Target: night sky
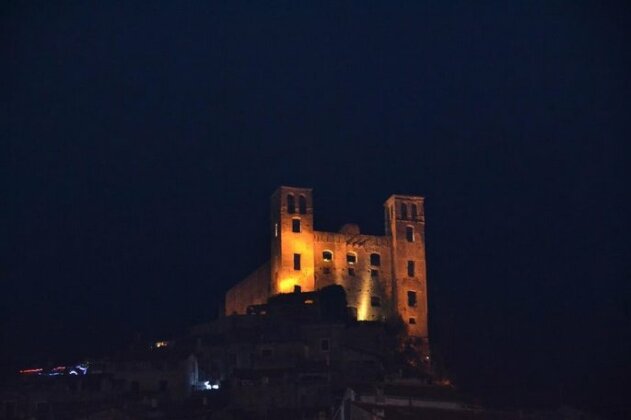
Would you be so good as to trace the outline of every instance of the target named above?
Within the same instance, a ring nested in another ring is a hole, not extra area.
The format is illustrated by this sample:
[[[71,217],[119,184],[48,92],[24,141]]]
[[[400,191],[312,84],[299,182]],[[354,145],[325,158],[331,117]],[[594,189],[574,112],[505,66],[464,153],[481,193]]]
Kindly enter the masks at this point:
[[[126,346],[137,333],[148,339],[164,336],[215,317],[226,289],[263,263],[269,254],[268,197],[279,184],[314,188],[316,229],[336,231],[345,222],[357,222],[365,233],[383,234],[383,202],[392,193],[424,195],[426,202],[430,335],[456,384],[480,394],[525,399],[529,394],[609,405],[631,376],[631,281],[628,167],[631,101],[629,15],[623,4],[596,2],[333,2],[287,3],[249,2],[47,2],[7,2],[0,7],[1,101],[0,337],[3,368],[102,354]]]

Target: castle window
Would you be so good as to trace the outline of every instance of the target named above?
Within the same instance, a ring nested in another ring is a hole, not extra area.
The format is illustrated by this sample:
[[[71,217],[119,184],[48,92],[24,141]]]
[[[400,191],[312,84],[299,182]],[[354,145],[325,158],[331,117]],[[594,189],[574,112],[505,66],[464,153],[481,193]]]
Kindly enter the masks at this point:
[[[294,266],[294,270],[298,271],[301,270],[301,254],[295,253],[294,254],[293,260]]]
[[[379,296],[371,296],[371,307],[380,307],[381,305],[381,300]]]
[[[299,202],[299,213],[302,214],[306,214],[307,210],[306,199],[304,195],[301,195],[300,194],[298,204]]]
[[[372,279],[373,278],[378,278],[379,276],[379,270],[375,269],[371,269],[370,271]]]
[[[414,242],[414,228],[411,226],[407,226],[406,229],[406,240],[409,242]]]
[[[409,324],[415,325],[416,323],[416,319],[414,317],[410,317],[409,320]]]
[[[411,307],[416,307],[417,301],[417,295],[415,291],[409,291],[407,292],[407,296],[408,306]]]
[[[370,264],[373,266],[380,266],[380,254],[376,253],[372,253],[371,255],[370,253]]]
[[[288,194],[287,197],[287,211],[290,215],[291,214],[295,213],[295,198],[293,194]]]
[[[407,215],[407,205],[405,204],[401,204],[401,218],[405,220],[408,216]]]
[[[292,219],[292,232],[296,233],[300,233],[301,231],[301,220],[296,218],[294,219]]]
[[[357,261],[357,255],[354,253],[347,253],[347,263],[350,265],[355,264]]]
[[[411,207],[412,218],[413,220],[417,220],[418,216],[418,213],[416,204],[412,204]]]
[[[331,262],[333,258],[333,254],[331,251],[325,250],[324,252],[323,250],[322,257],[324,262]]]
[[[413,261],[408,261],[407,264],[407,273],[408,277],[414,277],[415,275],[415,262]]]
[[[354,278],[355,274],[355,269],[351,267],[352,268],[348,268],[348,272],[349,276],[353,276]]]

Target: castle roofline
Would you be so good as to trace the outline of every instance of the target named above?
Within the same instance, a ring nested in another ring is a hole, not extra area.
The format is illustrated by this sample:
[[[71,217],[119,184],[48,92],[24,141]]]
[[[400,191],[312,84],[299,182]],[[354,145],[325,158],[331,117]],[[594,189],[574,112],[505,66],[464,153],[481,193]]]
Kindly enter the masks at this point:
[[[386,201],[386,203],[392,200],[399,199],[414,199],[424,201],[424,196],[414,195],[396,194],[392,194]]]
[[[281,185],[275,189],[274,194],[280,191],[285,189],[294,190],[299,190],[311,192],[313,189],[314,188],[299,187],[297,186]]]
[[[299,189],[306,190],[312,190],[312,188],[293,186],[286,185],[282,185],[278,187],[280,188],[278,189],[283,188]]]

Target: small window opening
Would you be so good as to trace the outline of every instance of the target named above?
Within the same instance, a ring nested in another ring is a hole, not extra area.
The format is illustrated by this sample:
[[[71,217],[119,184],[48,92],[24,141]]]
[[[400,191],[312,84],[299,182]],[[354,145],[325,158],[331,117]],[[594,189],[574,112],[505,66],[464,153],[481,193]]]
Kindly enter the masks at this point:
[[[299,219],[292,219],[292,232],[296,233],[300,233],[301,231],[301,220]]]
[[[415,262],[413,261],[408,261],[407,264],[407,273],[408,277],[414,277],[415,275]]]
[[[333,258],[333,253],[330,251],[323,251],[322,256],[324,262],[331,262]]]
[[[371,299],[371,307],[380,307],[381,305],[381,300],[379,296],[372,296]]]
[[[372,253],[370,256],[370,264],[373,266],[380,266],[380,254],[376,253]]]
[[[323,273],[326,274],[330,274],[331,270],[330,271],[330,267],[324,267],[323,269]]]
[[[299,198],[299,213],[302,214],[306,214],[307,210],[306,199],[304,195],[300,195]]]
[[[357,261],[357,255],[353,253],[348,253],[347,256],[347,263],[350,265],[355,264]]]
[[[287,212],[291,214],[295,213],[295,198],[293,194],[288,194],[287,197]]]
[[[354,278],[355,274],[355,269],[351,267],[352,268],[348,268],[348,272],[349,276],[353,276]]]
[[[411,207],[412,218],[413,220],[417,220],[418,216],[417,204],[412,204]]]
[[[414,242],[414,228],[411,226],[407,226],[406,229],[406,240],[409,242]]]
[[[410,317],[409,320],[409,324],[413,324],[412,325],[416,324],[416,319],[414,317]]]
[[[375,269],[371,269],[370,271],[372,279],[373,278],[378,278],[379,276],[379,270]]]
[[[295,252],[293,260],[294,264],[294,270],[298,271],[301,270],[301,255],[296,253]]]
[[[401,218],[405,220],[406,220],[408,216],[407,213],[407,205],[405,204],[401,204]]]
[[[407,294],[408,306],[411,307],[416,307],[417,301],[417,295],[415,291],[408,291]]]

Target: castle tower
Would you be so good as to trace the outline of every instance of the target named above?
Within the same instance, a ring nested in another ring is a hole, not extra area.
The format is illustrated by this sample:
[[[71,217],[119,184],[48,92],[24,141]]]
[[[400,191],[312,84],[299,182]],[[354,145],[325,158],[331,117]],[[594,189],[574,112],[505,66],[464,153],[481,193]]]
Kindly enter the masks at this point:
[[[428,316],[426,274],[425,241],[424,228],[425,224],[424,211],[424,198],[417,196],[393,195],[385,203],[386,234],[392,238],[392,269],[394,306],[408,327],[409,334],[422,339],[427,343],[428,331]]]
[[[281,186],[271,197],[271,262],[270,266],[271,274],[271,295],[293,292],[298,287],[303,291],[314,291],[314,240],[312,194],[311,189]]]

